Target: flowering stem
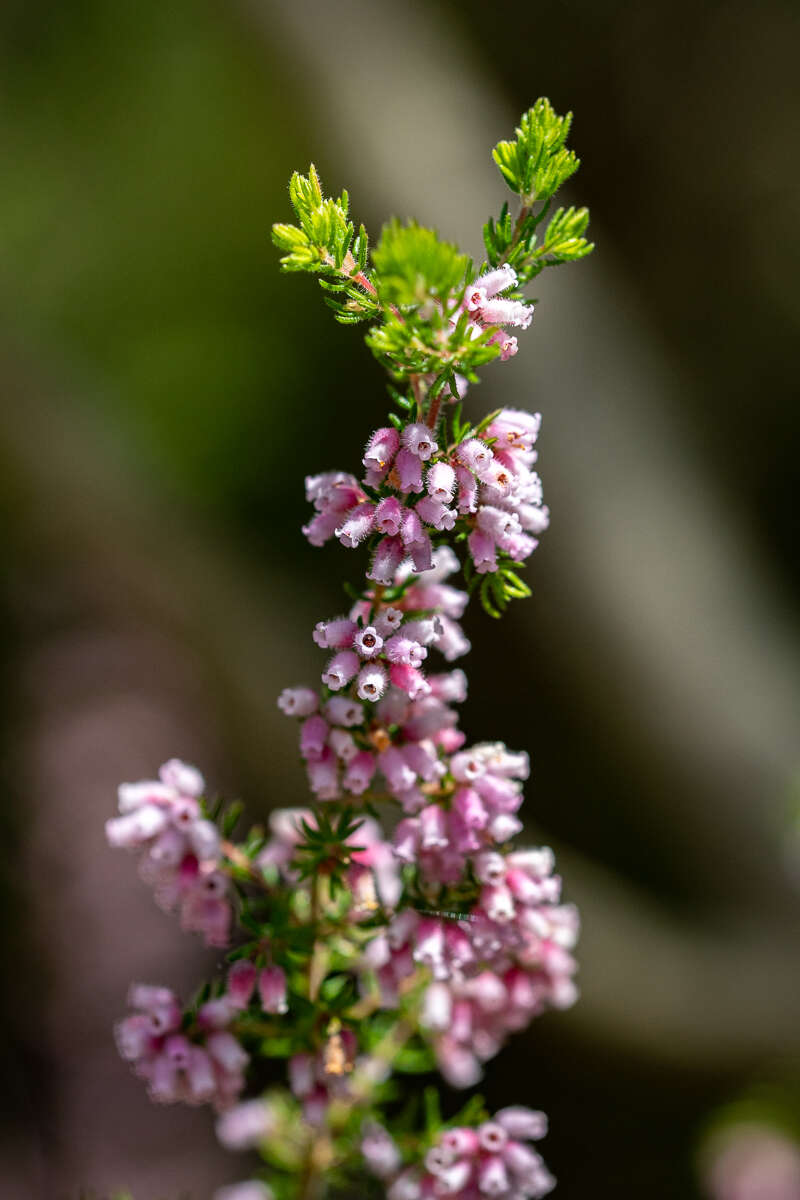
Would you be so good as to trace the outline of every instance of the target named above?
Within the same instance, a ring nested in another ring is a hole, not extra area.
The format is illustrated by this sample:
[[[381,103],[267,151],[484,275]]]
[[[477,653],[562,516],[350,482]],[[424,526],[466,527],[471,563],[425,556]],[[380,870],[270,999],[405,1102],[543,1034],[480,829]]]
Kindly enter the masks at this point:
[[[513,238],[509,248],[509,252],[515,248],[518,243],[524,227],[527,218],[531,211],[532,205],[523,203],[520,208],[515,224]]]
[[[320,888],[320,877],[315,873],[311,878],[311,907],[310,912],[312,925],[315,927],[319,924],[321,905]]]
[[[238,844],[231,841],[241,806],[207,805],[204,780],[195,767],[170,759],[155,780],[120,786],[120,814],[105,827],[112,845],[143,851],[143,873],[189,928],[220,949],[237,937],[224,977],[203,988],[187,1008],[169,988],[137,984],[130,993],[131,1015],[117,1026],[119,1047],[158,1101],[212,1102],[222,1114],[217,1129],[226,1146],[258,1146],[275,1179],[274,1193],[262,1178],[221,1190],[218,1200],[319,1200],[364,1168],[381,1178],[392,1198],[518,1196],[540,1200],[554,1184],[539,1156],[520,1143],[543,1136],[543,1115],[513,1106],[487,1121],[480,1101],[466,1105],[459,1128],[443,1122],[429,1090],[420,1136],[397,1123],[397,1144],[384,1122],[395,1122],[395,1092],[384,1088],[392,1069],[426,1073],[435,1062],[452,1087],[471,1087],[509,1035],[547,1007],[566,1008],[573,1002],[577,911],[563,903],[550,849],[515,845],[529,757],[496,741],[466,745],[455,708],[468,694],[462,670],[430,668],[429,650],[450,664],[470,649],[459,621],[474,590],[491,616],[530,592],[514,571],[534,550],[549,521],[535,464],[539,415],[499,409],[475,423],[443,420],[442,401],[462,394],[480,366],[518,352],[512,329],[529,327],[534,312],[518,292],[542,268],[587,255],[587,210],[559,209],[537,249],[533,233],[555,190],[578,165],[563,143],[570,124],[543,99],[523,117],[515,142],[500,142],[494,157],[521,206],[513,229],[507,208],[484,228],[489,267],[475,279],[468,256],[417,223],[387,225],[369,263],[366,231],[349,221],[347,196],[325,198],[315,169],[291,176],[290,197],[300,225],[277,224],[273,231],[285,270],[315,272],[339,321],[372,323],[366,342],[399,386],[389,389],[399,409],[372,436],[362,457],[365,477],[329,470],[305,480],[314,515],[303,531],[314,546],[331,539],[370,550],[370,566],[347,615],[317,622],[313,641],[331,653],[317,687],[285,688],[278,707],[300,721],[300,747],[314,799],[308,808],[277,810]],[[289,1086],[235,1106],[250,1062],[286,1058]],[[382,828],[377,804],[402,808],[392,834]],[[463,568],[469,592],[444,582]]]

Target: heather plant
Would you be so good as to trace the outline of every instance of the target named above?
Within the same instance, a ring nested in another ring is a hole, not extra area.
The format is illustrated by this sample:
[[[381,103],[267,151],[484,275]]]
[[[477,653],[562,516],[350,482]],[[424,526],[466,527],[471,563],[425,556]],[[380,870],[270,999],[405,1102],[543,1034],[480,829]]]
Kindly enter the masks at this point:
[[[130,1014],[117,1025],[117,1044],[155,1101],[213,1105],[219,1140],[230,1149],[256,1148],[264,1162],[257,1179],[218,1191],[217,1200],[306,1199],[357,1187],[398,1200],[432,1196],[537,1198],[555,1184],[534,1144],[547,1132],[544,1114],[512,1104],[491,1116],[478,1095],[444,1119],[436,1087],[405,1087],[406,1077],[437,1071],[453,1089],[473,1088],[508,1037],[548,1008],[565,1009],[575,1001],[577,910],[563,902],[551,849],[520,846],[522,790],[529,758],[497,741],[467,743],[455,707],[466,698],[467,679],[453,664],[471,648],[460,622],[472,594],[497,619],[512,600],[531,594],[520,573],[549,522],[536,465],[540,415],[502,408],[480,418],[465,415],[464,398],[482,366],[511,359],[534,314],[521,289],[544,269],[587,256],[587,209],[552,208],[555,194],[579,165],[566,143],[570,122],[541,98],[522,119],[514,138],[495,147],[494,160],[517,202],[484,226],[486,260],[479,270],[457,247],[415,223],[389,222],[371,253],[366,230],[350,220],[348,196],[326,197],[314,166],[289,182],[296,222],[272,228],[284,271],[314,273],[338,322],[366,325],[366,345],[389,372],[392,411],[366,441],[358,474],[329,469],[305,480],[312,515],[302,530],[313,547],[334,538],[359,557],[359,582],[346,585],[347,610],[319,620],[311,636],[326,656],[317,685],[285,688],[277,704],[297,725],[311,796],[306,808],[281,809],[237,839],[240,806],[211,802],[199,770],[176,759],[162,765],[157,780],[120,786],[119,815],[106,824],[110,844],[139,851],[142,875],[163,907],[178,912],[182,926],[227,952],[220,975],[185,1003],[167,987],[137,983],[129,993]],[[249,1080],[263,1088],[244,1099]]]

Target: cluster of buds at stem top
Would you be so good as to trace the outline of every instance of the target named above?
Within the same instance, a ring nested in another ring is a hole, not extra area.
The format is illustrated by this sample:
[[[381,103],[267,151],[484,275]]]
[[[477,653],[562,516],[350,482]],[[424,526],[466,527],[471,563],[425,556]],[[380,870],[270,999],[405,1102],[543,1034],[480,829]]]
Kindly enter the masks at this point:
[[[546,1135],[547,1123],[544,1114],[521,1107],[508,1107],[476,1127],[461,1126],[443,1130],[425,1155],[422,1163],[403,1166],[401,1153],[388,1131],[375,1123],[366,1124],[362,1134],[362,1154],[367,1168],[387,1185],[388,1200],[426,1200],[446,1196],[461,1200],[523,1200],[539,1200],[551,1191],[555,1183],[542,1158],[528,1143]]]

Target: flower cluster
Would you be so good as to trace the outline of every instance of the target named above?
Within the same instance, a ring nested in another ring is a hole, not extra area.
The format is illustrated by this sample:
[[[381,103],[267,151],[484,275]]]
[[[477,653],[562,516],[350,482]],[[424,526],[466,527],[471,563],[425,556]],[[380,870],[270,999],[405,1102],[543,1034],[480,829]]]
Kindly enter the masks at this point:
[[[323,684],[332,691],[339,691],[354,679],[358,699],[375,702],[381,698],[390,685],[414,699],[429,694],[430,688],[420,670],[432,647],[450,662],[467,652],[470,647],[458,622],[468,602],[467,593],[445,584],[444,580],[458,569],[458,562],[446,546],[434,552],[423,583],[408,581],[408,571],[399,566],[390,583],[402,592],[396,603],[380,607],[373,620],[374,594],[368,590],[367,599],[358,601],[348,616],[319,621],[312,636],[318,646],[337,651],[327,665],[321,677]],[[422,612],[431,612],[431,616],[419,617]]]
[[[131,987],[127,1001],[134,1012],[116,1025],[117,1044],[121,1056],[132,1064],[135,1074],[146,1081],[151,1099],[162,1104],[183,1101],[190,1104],[212,1103],[216,1109],[224,1109],[235,1101],[244,1086],[244,1072],[250,1059],[239,1040],[229,1028],[233,1014],[229,1007],[212,1001],[200,1006],[195,1015],[187,1018],[175,993],[164,987],[138,984]]]
[[[578,936],[578,914],[573,905],[560,905],[560,880],[552,875],[553,853],[545,848],[502,854],[489,850],[474,857],[474,871],[483,885],[477,902],[467,912],[425,917],[413,909],[405,909],[365,948],[364,967],[374,976],[383,1007],[397,1007],[399,987],[416,965],[429,969],[431,979],[422,998],[420,1021],[432,1040],[440,1071],[453,1087],[467,1087],[479,1082],[482,1064],[496,1054],[509,1034],[522,1029],[547,1008],[567,1009],[578,996],[573,979],[577,966],[570,952]]]
[[[466,698],[466,678],[460,670],[426,676],[421,667],[432,647],[450,661],[470,649],[458,621],[468,601],[468,594],[443,582],[459,567],[453,552],[445,546],[436,549],[433,564],[424,581],[406,581],[399,571],[396,584],[403,594],[389,603],[379,602],[371,592],[355,604],[349,616],[318,622],[313,635],[318,646],[335,651],[322,673],[323,692],[304,687],[285,689],[277,701],[285,714],[301,718],[300,751],[306,762],[310,788],[320,801],[365,794],[378,776],[389,793],[400,802],[405,812],[416,812],[426,801],[419,787],[432,784],[447,771],[441,755],[455,750],[464,743],[452,705]],[[386,730],[395,726],[400,731],[392,738]]]
[[[394,496],[374,504],[340,473],[307,480],[308,492],[323,513],[346,512],[335,531],[349,546],[359,543],[376,525],[383,538],[375,548],[364,592],[348,614],[316,625],[314,642],[333,653],[322,674],[322,689],[288,688],[277,701],[285,713],[300,718],[300,752],[305,761],[311,790],[321,802],[389,799],[402,810],[390,843],[397,861],[409,874],[397,913],[364,949],[361,988],[366,995],[376,986],[380,1008],[399,1008],[404,981],[417,969],[428,971],[431,979],[422,996],[419,1024],[432,1044],[441,1073],[453,1086],[468,1087],[480,1080],[483,1063],[496,1054],[508,1035],[548,1008],[566,1008],[576,1000],[574,948],[578,930],[577,910],[560,902],[561,885],[550,849],[517,850],[508,845],[523,829],[518,814],[530,768],[527,754],[511,752],[501,742],[465,746],[454,705],[466,699],[466,678],[461,670],[426,675],[428,649],[444,650],[447,659],[469,647],[459,625],[469,594],[446,582],[460,567],[452,548],[444,543],[431,550],[429,569],[419,573],[414,558],[403,558],[403,524],[409,511]],[[457,492],[459,508],[470,476],[476,521],[466,540],[478,573],[494,569],[497,544],[486,532],[501,518],[539,530],[547,522],[537,478],[531,470],[539,418],[501,410],[488,422],[485,441],[473,438],[457,446],[453,463],[437,458],[438,444],[418,426],[377,431],[365,454],[371,488],[417,461],[433,460],[427,471],[428,500],[443,503]],[[392,572],[376,589],[375,560],[393,547]],[[479,305],[479,288],[464,303]],[[343,489],[354,506],[344,510]]]
[[[489,901],[488,884],[481,876],[489,869],[479,865],[475,857],[482,854],[481,865],[489,848],[508,841],[522,830],[522,824],[515,814],[522,803],[521,781],[529,775],[528,755],[510,753],[502,743],[487,743],[464,749],[448,757],[445,770],[448,786],[439,789],[441,798],[433,796],[417,816],[408,817],[398,824],[394,837],[395,853],[405,862],[418,862],[422,877],[427,880],[455,883],[464,873],[468,860],[473,860],[473,867],[485,886],[485,898]]]
[[[179,909],[182,928],[202,934],[209,946],[225,947],[229,940],[232,912],[228,881],[219,868],[220,836],[216,825],[204,817],[201,799],[204,788],[204,779],[195,768],[173,758],[159,769],[159,780],[120,784],[118,795],[120,816],[106,821],[106,833],[110,846],[141,850],[140,871],[143,879],[153,886],[157,902],[167,910]]]
[[[517,338],[508,334],[502,327],[509,326],[527,329],[533,318],[534,306],[516,300],[503,298],[501,293],[518,288],[517,272],[506,264],[499,268],[482,275],[466,290],[462,308],[469,316],[468,330],[474,338],[487,329],[494,330],[489,340],[501,347],[501,361],[506,361],[518,352]]]
[[[403,1159],[389,1132],[372,1122],[363,1131],[361,1150],[368,1169],[388,1185],[388,1200],[426,1200],[449,1195],[459,1200],[479,1200],[488,1196],[496,1200],[539,1199],[551,1191],[555,1183],[542,1158],[528,1143],[546,1135],[547,1123],[544,1114],[521,1107],[508,1107],[477,1127],[457,1126],[443,1130],[426,1154],[422,1165],[399,1168]]]
[[[329,472],[306,478],[306,495],[317,511],[303,530],[312,545],[319,546],[334,536],[348,549],[369,541],[372,546],[369,580],[387,587],[394,586],[399,569],[427,572],[432,568],[432,539],[436,534],[465,532],[475,570],[481,574],[497,571],[499,551],[516,563],[529,557],[537,545],[537,536],[548,527],[549,513],[543,502],[541,482],[533,467],[541,417],[516,410],[502,410],[488,422],[483,437],[473,436],[441,449],[426,423],[414,422],[399,432],[393,427],[381,427],[370,437],[362,461],[367,471],[362,484],[343,472]],[[516,301],[494,301],[515,311],[528,308]]]
[[[404,981],[419,968],[431,974],[423,995],[419,1022],[434,1049],[440,1070],[452,1086],[469,1087],[482,1076],[482,1064],[497,1053],[508,1035],[548,1008],[566,1008],[576,1000],[574,948],[579,927],[575,908],[560,903],[561,884],[550,849],[517,850],[508,845],[523,829],[518,814],[530,768],[527,754],[511,752],[501,743],[481,743],[465,748],[454,705],[466,699],[466,678],[461,670],[425,675],[429,649],[464,649],[459,625],[469,595],[446,582],[459,568],[453,549],[443,543],[432,551],[430,570],[417,577],[411,561],[396,564],[388,588],[372,588],[374,570],[350,614],[317,624],[313,638],[320,647],[334,652],[322,675],[322,689],[285,689],[277,703],[286,714],[300,718],[300,752],[306,763],[311,790],[320,801],[391,800],[402,810],[390,843],[397,862],[409,874],[395,916],[366,946],[362,961],[362,990],[367,996],[376,986],[380,1008],[399,1008]],[[486,427],[494,449],[484,446],[493,461],[518,478],[530,470],[539,418],[500,411]],[[369,443],[380,448],[369,470],[387,470],[400,442],[383,429]],[[436,445],[415,435],[409,445],[435,453]],[[319,478],[308,483],[310,492],[320,497]],[[479,529],[467,535],[474,547]]]

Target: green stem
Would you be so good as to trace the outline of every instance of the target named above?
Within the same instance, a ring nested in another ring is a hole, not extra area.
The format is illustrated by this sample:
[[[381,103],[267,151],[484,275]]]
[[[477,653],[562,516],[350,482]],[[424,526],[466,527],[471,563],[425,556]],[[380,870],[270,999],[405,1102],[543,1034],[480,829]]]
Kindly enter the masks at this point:
[[[321,1195],[320,1183],[322,1179],[317,1168],[315,1151],[316,1145],[316,1139],[312,1138],[309,1143],[302,1174],[300,1178],[298,1192],[298,1200],[314,1200]]]

